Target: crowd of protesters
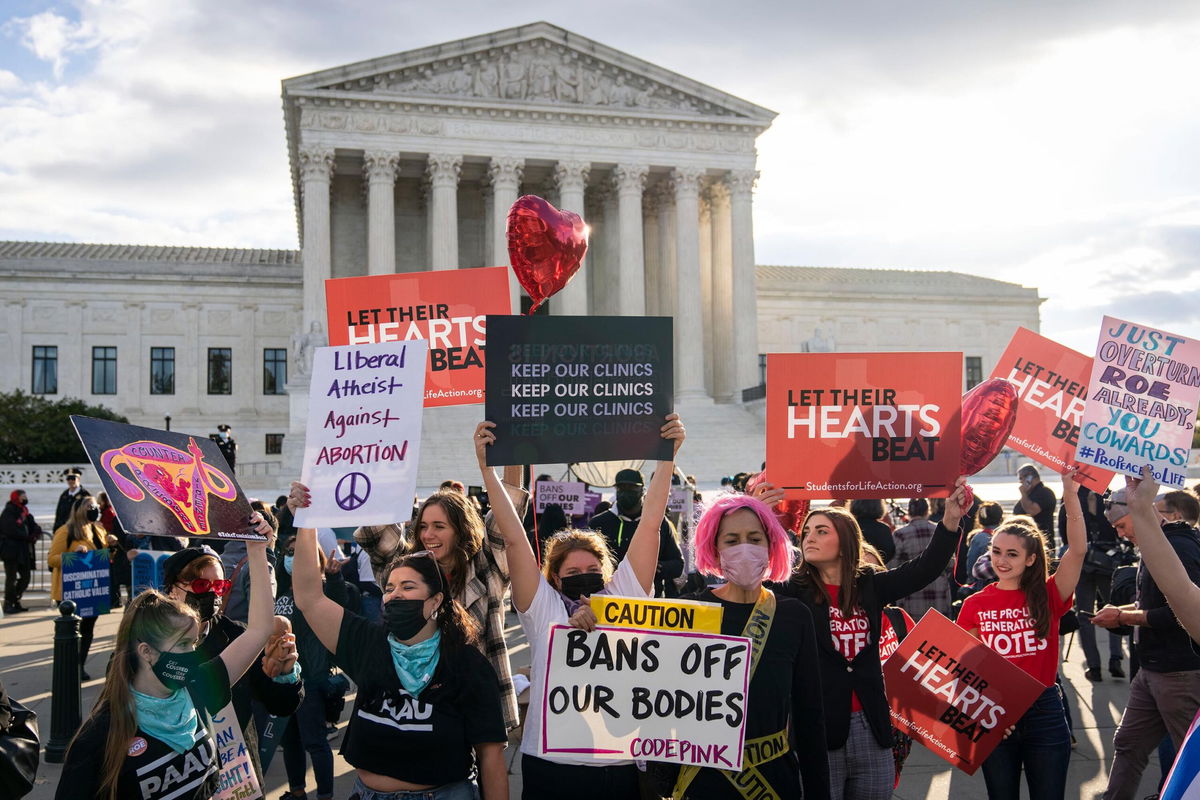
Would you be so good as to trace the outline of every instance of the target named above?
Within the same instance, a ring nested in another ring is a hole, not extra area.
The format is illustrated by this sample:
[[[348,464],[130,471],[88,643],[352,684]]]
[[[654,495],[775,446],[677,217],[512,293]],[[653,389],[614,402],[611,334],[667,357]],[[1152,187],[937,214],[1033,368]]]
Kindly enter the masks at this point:
[[[672,461],[615,474],[614,501],[574,519],[554,504],[535,514],[520,468],[486,468],[484,454],[497,435],[483,422],[472,439],[481,466],[481,492],[451,479],[395,524],[347,530],[295,529],[293,516],[312,496],[299,482],[269,506],[255,500],[252,523],[269,541],[218,546],[124,533],[107,497],[81,487],[79,470],[68,470],[51,532],[38,527],[23,490],[14,491],[0,516],[0,550],[5,570],[4,613],[20,613],[32,569],[52,570],[52,599],[60,600],[63,555],[109,548],[113,607],[125,606],[113,654],[105,654],[103,690],[69,750],[57,797],[212,797],[220,770],[211,721],[228,703],[235,712],[255,773],[261,778],[257,728],[270,718],[286,722],[279,740],[291,798],[304,798],[310,762],[318,800],[333,797],[334,756],[327,733],[351,684],[355,700],[340,752],[354,768],[357,799],[507,797],[509,780],[502,751],[513,730],[522,729],[522,797],[602,798],[742,798],[734,772],[540,755],[541,687],[550,624],[593,628],[590,595],[681,597],[721,604],[723,634],[742,635],[752,613],[768,610],[775,622],[761,642],[764,669],[754,671],[747,700],[747,738],[778,737],[787,744],[772,759],[746,765],[778,797],[889,798],[897,786],[912,741],[892,728],[881,665],[927,610],[940,612],[991,646],[1001,635],[1033,645],[1002,648],[1004,656],[1041,683],[1044,691],[982,766],[989,798],[1018,798],[1023,776],[1030,798],[1064,798],[1074,738],[1060,673],[1059,636],[1078,629],[1089,681],[1105,680],[1096,629],[1105,629],[1109,678],[1131,680],[1105,798],[1133,798],[1151,754],[1158,750],[1165,771],[1200,708],[1200,500],[1192,490],[1161,492],[1149,475],[1101,496],[1064,475],[1062,503],[1031,464],[1019,470],[1020,499],[1010,513],[981,497],[969,502],[961,480],[948,500],[911,499],[905,508],[878,500],[844,499],[810,511],[791,532],[772,509],[784,492],[748,473],[727,478],[708,503]],[[532,648],[533,680],[514,679],[503,625],[510,602]],[[134,595],[130,564],[141,550],[171,550],[161,587]],[[694,515],[666,512],[672,482],[694,492]],[[80,621],[80,678],[90,680],[87,663],[96,617]],[[680,449],[686,434],[677,415],[669,416],[661,434]],[[1023,629],[992,630],[999,609]],[[46,564],[36,564],[34,544],[49,535]],[[522,720],[516,698],[528,686],[531,701]]]

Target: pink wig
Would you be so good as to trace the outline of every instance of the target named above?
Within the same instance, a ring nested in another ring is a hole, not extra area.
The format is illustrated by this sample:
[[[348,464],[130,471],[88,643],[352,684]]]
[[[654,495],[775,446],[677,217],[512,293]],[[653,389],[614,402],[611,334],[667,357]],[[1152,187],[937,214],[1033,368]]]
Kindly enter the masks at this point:
[[[761,501],[744,494],[728,494],[721,497],[708,506],[698,522],[695,533],[694,544],[697,569],[703,574],[721,576],[717,544],[717,536],[721,521],[727,515],[740,509],[749,509],[757,515],[767,536],[769,555],[769,567],[763,580],[786,581],[792,572],[793,548],[787,535],[774,512]]]

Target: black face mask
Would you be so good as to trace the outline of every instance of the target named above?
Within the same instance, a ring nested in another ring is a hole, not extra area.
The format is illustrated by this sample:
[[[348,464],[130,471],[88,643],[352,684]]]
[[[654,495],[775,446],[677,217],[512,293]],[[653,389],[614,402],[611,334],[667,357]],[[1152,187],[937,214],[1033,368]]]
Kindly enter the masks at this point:
[[[636,489],[631,489],[627,490],[617,490],[615,494],[616,500],[616,505],[619,512],[626,515],[638,508],[642,499],[642,494],[640,490]]]
[[[194,680],[197,674],[197,668],[206,660],[203,652],[196,650],[190,652],[178,653],[161,651],[159,656],[152,667],[154,674],[163,685],[172,690],[178,690]]]
[[[95,522],[99,520],[101,513],[99,508],[93,507],[86,510],[86,517],[88,521]]]
[[[424,610],[425,600],[409,599],[397,599],[389,600],[384,606],[383,613],[386,628],[391,635],[400,641],[406,641],[412,638],[423,628],[427,621]]]
[[[212,592],[198,594],[188,591],[185,600],[186,604],[196,611],[202,623],[208,622],[220,613],[221,602],[218,596]]]
[[[604,588],[604,578],[598,571],[571,575],[561,578],[561,592],[570,599],[574,601],[578,600],[583,596],[591,596]]]

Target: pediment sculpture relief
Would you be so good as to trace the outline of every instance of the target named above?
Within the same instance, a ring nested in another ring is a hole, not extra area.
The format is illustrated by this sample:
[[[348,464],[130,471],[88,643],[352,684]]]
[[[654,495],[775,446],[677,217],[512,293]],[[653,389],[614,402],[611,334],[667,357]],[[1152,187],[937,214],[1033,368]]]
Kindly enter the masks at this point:
[[[735,116],[734,112],[633,73],[593,59],[587,59],[576,52],[562,47],[545,45],[532,48],[510,48],[491,60],[476,60],[466,57],[408,68],[375,77],[375,90],[383,93],[474,98],[528,103],[575,104],[599,107],[678,111],[717,116]]]

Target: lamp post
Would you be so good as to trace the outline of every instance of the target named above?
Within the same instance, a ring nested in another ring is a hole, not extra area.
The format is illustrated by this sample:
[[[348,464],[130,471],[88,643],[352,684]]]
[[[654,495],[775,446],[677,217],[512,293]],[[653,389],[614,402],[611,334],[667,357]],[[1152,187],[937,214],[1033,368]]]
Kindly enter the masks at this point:
[[[171,428],[171,415],[167,413],[164,417],[165,426],[165,430],[170,432]]]

